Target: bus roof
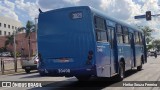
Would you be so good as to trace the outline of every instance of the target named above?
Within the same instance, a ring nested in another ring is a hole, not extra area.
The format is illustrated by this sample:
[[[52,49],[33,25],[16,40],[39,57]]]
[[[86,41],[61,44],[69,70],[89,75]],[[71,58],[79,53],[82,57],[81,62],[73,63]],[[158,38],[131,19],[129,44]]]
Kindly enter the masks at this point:
[[[102,12],[92,7],[88,6],[76,6],[72,7],[69,7],[56,9],[48,11],[41,13],[40,14],[46,13],[59,11],[69,9],[74,9],[72,8],[76,9],[77,7],[77,9],[84,8],[91,10],[90,11],[99,15],[110,20],[119,24],[127,27],[130,28],[135,31],[135,30],[141,32],[143,31],[141,30],[140,30],[136,27],[128,24],[120,20],[119,20],[116,18],[110,16],[105,13]]]
[[[93,13],[95,13],[108,19],[121,25],[127,26],[128,27],[132,29],[137,31],[142,32],[142,30],[140,30],[136,27],[128,24],[123,21],[119,20],[116,18],[110,16],[105,13],[91,7],[89,7]]]

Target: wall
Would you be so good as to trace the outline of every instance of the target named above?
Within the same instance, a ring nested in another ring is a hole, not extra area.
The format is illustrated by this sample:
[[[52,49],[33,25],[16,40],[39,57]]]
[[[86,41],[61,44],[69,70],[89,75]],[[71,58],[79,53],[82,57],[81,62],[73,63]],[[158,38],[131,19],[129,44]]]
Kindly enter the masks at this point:
[[[21,33],[21,34],[16,35],[17,46],[16,50],[24,55],[28,55],[29,48],[28,47],[28,36],[26,39],[25,35],[27,35],[25,33]],[[36,53],[36,46],[37,48],[36,41],[36,36],[35,32],[32,32],[30,33],[31,37],[31,45],[30,43],[31,47],[31,51],[30,49],[31,52],[31,55],[35,53]],[[0,48],[4,47],[5,42],[6,40],[6,36],[0,36]],[[14,46],[12,45],[8,45],[7,48],[7,50],[12,51],[14,51]],[[23,51],[22,49],[23,47]]]

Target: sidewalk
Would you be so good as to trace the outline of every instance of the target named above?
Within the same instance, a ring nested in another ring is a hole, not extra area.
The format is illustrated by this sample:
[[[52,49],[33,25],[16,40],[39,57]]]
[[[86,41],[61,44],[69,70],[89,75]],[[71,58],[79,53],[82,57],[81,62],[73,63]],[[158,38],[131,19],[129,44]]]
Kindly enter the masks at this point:
[[[20,59],[18,60],[17,61],[17,72],[15,72],[14,67],[14,62],[13,58],[11,59],[12,58],[8,59],[6,58],[4,59],[3,57],[4,63],[4,74],[3,75],[16,73],[20,72],[24,72],[24,70],[22,68]],[[2,71],[1,66],[2,68],[1,64],[2,65],[0,60],[0,75],[2,75],[2,72],[1,69]]]
[[[18,68],[17,67],[17,71],[16,73],[14,69],[6,70],[5,69],[4,74],[2,74],[2,73],[1,71],[0,76],[3,75],[13,74],[22,73],[20,72],[25,72],[24,69]]]

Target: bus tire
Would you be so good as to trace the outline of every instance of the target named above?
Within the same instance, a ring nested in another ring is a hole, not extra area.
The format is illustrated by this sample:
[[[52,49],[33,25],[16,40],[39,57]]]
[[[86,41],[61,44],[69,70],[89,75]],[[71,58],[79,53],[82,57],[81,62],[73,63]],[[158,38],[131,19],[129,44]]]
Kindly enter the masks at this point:
[[[30,69],[25,69],[26,74],[27,73],[30,73]]]
[[[139,66],[137,66],[137,70],[140,71],[142,70],[142,66],[143,62],[142,63],[143,57],[141,60],[141,65]]]
[[[123,62],[121,61],[119,64],[119,70],[118,79],[117,77],[118,81],[122,81],[124,79],[125,75],[125,66]]]
[[[45,77],[45,74],[41,72],[39,72],[39,75],[43,77],[44,75]]]
[[[77,76],[75,77],[79,80],[77,81],[88,81],[90,78],[90,76]]]

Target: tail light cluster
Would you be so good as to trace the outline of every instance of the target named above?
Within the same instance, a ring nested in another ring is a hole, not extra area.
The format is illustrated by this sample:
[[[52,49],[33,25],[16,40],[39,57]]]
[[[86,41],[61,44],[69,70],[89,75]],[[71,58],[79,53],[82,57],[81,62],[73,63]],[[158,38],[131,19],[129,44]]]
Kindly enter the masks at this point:
[[[37,54],[34,58],[34,64],[38,64],[39,62],[39,56]]]
[[[93,51],[91,50],[88,52],[88,56],[86,64],[89,65],[90,65],[93,58]]]
[[[35,60],[34,63],[35,64],[37,64],[39,62]]]

